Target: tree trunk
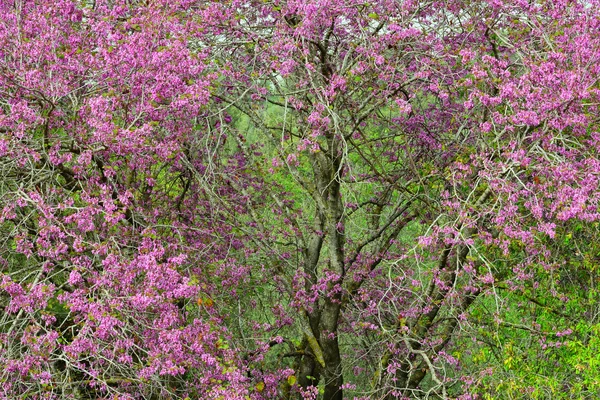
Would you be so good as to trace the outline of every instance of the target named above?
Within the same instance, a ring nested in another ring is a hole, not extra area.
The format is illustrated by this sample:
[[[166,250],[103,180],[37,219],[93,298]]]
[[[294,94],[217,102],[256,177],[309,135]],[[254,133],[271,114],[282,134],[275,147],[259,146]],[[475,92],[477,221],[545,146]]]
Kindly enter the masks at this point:
[[[322,314],[321,322],[323,329],[321,329],[321,336],[320,340],[325,363],[325,367],[323,370],[323,376],[325,387],[324,400],[343,400],[343,391],[341,387],[343,383],[342,367],[337,332],[340,310],[340,302],[333,299],[327,299]]]

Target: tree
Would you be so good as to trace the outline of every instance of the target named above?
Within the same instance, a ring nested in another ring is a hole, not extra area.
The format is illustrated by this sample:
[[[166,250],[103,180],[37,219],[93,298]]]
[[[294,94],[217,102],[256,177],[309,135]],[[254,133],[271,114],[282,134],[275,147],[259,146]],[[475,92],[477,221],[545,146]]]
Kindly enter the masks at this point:
[[[205,56],[188,48],[187,40],[200,28],[186,17],[186,4],[174,2],[154,3],[45,1],[32,3],[19,1],[2,3],[2,85],[2,276],[2,391],[4,398],[172,398],[224,396],[241,399],[247,391],[242,373],[236,366],[240,356],[226,346],[227,334],[207,302],[196,304],[207,297],[206,264],[224,259],[234,236],[223,221],[222,211],[204,197],[208,188],[188,172],[189,153],[199,160],[213,161],[215,148],[198,124],[206,112],[211,78],[204,75]],[[239,196],[221,186],[217,192],[222,199]],[[210,382],[231,382],[226,386]]]
[[[215,11],[232,19],[215,27],[215,38],[231,31],[238,42],[214,47],[226,71],[219,99],[248,116],[242,127],[251,126],[260,142],[269,141],[267,153],[276,168],[305,196],[287,209],[284,222],[263,227],[260,237],[269,238],[259,247],[268,247],[277,226],[290,226],[278,235],[288,240],[299,255],[290,257],[289,270],[275,270],[293,282],[304,281],[291,295],[305,337],[298,350],[301,385],[309,385],[308,376],[325,381],[324,398],[342,398],[343,365],[339,341],[352,342],[347,336],[360,336],[346,369],[365,357],[380,368],[369,371],[375,384],[370,396],[444,396],[460,377],[448,367],[458,361],[447,353],[456,337],[469,333],[469,312],[478,297],[498,296],[498,287],[508,285],[510,291],[526,291],[539,264],[549,271],[561,264],[546,247],[545,236],[554,237],[559,221],[596,219],[596,207],[594,160],[585,144],[595,124],[593,99],[597,94],[595,72],[586,72],[596,56],[597,38],[585,34],[594,5],[556,3],[524,3],[406,2],[323,2],[306,4],[277,2]],[[563,192],[553,207],[546,202]],[[495,313],[499,323],[504,312],[499,307]],[[254,217],[257,225],[266,218],[260,214]],[[587,179],[590,186],[574,189]],[[582,35],[577,47],[572,35]],[[260,156],[255,165],[265,165]],[[565,168],[573,173],[566,178]]]
[[[575,394],[597,391],[596,374],[584,374],[596,361],[582,349],[597,342],[595,315],[584,304],[578,281],[595,283],[595,231],[587,226],[598,220],[598,3],[557,1],[253,1],[63,1],[3,3],[0,36],[2,211],[2,308],[0,363],[4,398],[215,398],[236,399],[313,398],[474,398],[477,394],[503,396],[498,381],[507,381],[505,393],[547,397],[534,379],[524,379],[530,357],[542,356],[534,366],[571,377],[555,381]],[[551,367],[557,357],[580,372]],[[585,319],[576,328],[565,307]]]

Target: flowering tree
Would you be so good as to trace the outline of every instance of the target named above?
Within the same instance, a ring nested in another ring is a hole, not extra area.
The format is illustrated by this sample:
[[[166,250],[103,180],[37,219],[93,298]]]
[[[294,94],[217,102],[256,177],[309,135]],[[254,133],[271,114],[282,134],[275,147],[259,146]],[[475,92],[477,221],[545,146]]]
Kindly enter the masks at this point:
[[[518,375],[533,355],[550,374],[557,356],[579,372],[555,381],[557,391],[579,393],[598,391],[594,357],[581,350],[598,343],[595,315],[594,229],[599,214],[597,109],[600,5],[595,1],[270,1],[17,1],[0,4],[0,151],[2,211],[0,357],[3,398],[241,399],[310,398],[474,398],[477,394],[526,393],[543,398],[539,382]],[[585,320],[576,326],[565,308],[570,308]]]
[[[126,398],[204,398],[223,396],[241,399],[247,391],[241,371],[237,366],[240,356],[226,346],[228,335],[206,302],[200,308],[195,301],[207,296],[206,264],[226,259],[229,246],[237,244],[220,207],[205,198],[211,186],[201,184],[202,164],[218,162],[219,143],[213,143],[204,129],[212,77],[205,73],[206,55],[186,45],[200,28],[191,18],[187,4],[172,2],[130,5],[125,2],[49,2],[3,2],[1,32],[2,52],[1,79],[2,231],[2,398],[95,398],[99,396]],[[234,199],[238,194],[219,186],[216,190],[222,199]],[[223,173],[233,166],[223,165]]]
[[[259,207],[249,206],[263,249],[282,242],[280,254],[289,268],[273,270],[285,282],[298,327],[304,336],[296,352],[300,386],[323,379],[325,399],[342,398],[343,379],[357,366],[361,390],[367,397],[443,396],[460,381],[466,384],[477,379],[463,379],[454,367],[460,362],[449,351],[458,336],[475,334],[468,315],[479,297],[495,297],[496,309],[483,318],[503,324],[503,291],[527,293],[562,265],[563,259],[546,246],[569,221],[594,221],[597,217],[596,159],[594,141],[597,40],[593,35],[594,4],[503,2],[488,3],[440,2],[320,2],[257,3],[248,8],[216,5],[208,11],[231,20],[214,26],[216,62],[223,72],[220,99],[246,116],[239,128],[250,129],[267,150],[253,160],[259,167],[272,157],[271,173],[293,182],[292,204],[275,199],[282,220],[267,225]],[[235,43],[216,45],[225,34],[236,38]]]

